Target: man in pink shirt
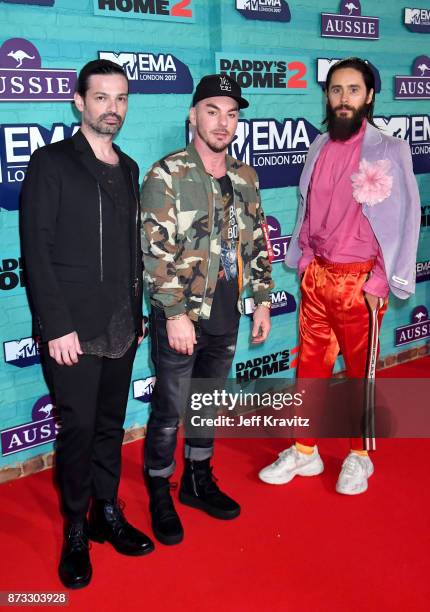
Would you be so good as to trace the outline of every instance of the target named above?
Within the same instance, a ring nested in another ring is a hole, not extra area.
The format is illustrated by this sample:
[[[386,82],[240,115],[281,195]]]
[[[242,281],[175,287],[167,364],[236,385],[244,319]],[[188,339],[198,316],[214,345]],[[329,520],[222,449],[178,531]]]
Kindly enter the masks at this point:
[[[298,219],[286,258],[286,264],[299,270],[302,296],[299,319],[299,354],[297,370],[297,378],[330,378],[340,349],[344,358],[348,377],[362,379],[371,377],[377,354],[378,330],[387,306],[389,290],[402,299],[409,297],[415,290],[415,265],[420,223],[420,206],[418,189],[413,172],[410,150],[407,142],[382,134],[373,123],[375,84],[373,72],[365,62],[358,58],[347,58],[336,63],[329,70],[326,82],[326,116],[327,132],[319,136],[311,146],[300,181],[301,198]],[[310,476],[320,474],[324,468],[314,438],[303,438],[281,453],[276,461],[259,472],[260,479],[271,484],[286,484],[297,475]],[[338,493],[353,495],[365,492],[374,469],[367,451],[369,447],[363,438],[352,438],[351,451],[343,463],[336,487]]]

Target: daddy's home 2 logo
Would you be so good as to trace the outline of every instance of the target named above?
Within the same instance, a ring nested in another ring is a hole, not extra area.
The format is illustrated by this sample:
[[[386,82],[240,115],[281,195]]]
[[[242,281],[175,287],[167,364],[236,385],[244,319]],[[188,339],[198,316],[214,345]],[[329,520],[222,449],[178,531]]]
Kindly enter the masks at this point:
[[[413,163],[414,174],[430,173],[430,115],[398,115],[398,116],[380,117],[375,117],[374,122],[382,131],[393,136],[406,140],[410,145]]]
[[[426,34],[430,33],[430,8],[404,8],[404,22],[408,30],[413,31],[411,32]]]
[[[93,0],[94,10],[94,14],[109,17],[144,19],[151,19],[169,21],[193,22],[195,20],[194,13],[194,8],[195,0]]]
[[[361,3],[357,0],[341,0],[340,5],[339,14],[325,13],[321,13],[321,37],[360,39],[375,40],[379,38],[379,18],[375,17],[362,16]]]
[[[193,80],[189,68],[172,54],[155,54],[147,52],[123,52],[99,51],[99,59],[106,59],[118,64],[125,70],[129,83],[129,93],[155,94],[188,93],[193,92]]]
[[[235,365],[236,383],[244,383],[264,377],[279,375],[289,371],[291,369],[296,367],[297,363],[297,358],[292,357],[297,354],[298,350],[297,348],[294,349],[287,349],[264,355],[263,356],[236,363]]]
[[[38,124],[0,124],[0,209],[15,210],[19,209],[19,198],[22,181],[23,182],[30,157],[34,150],[42,146],[62,140],[73,135],[79,128],[78,124],[65,125],[58,123],[46,128]]]
[[[293,93],[298,94],[307,92],[308,85],[307,76],[309,68],[309,60],[304,61],[299,59],[268,55],[219,53],[216,56],[216,72],[227,75],[236,80],[240,87],[250,93],[283,94]]]
[[[8,258],[0,259],[0,291],[10,291],[19,288],[25,287],[25,277],[21,257],[17,258]]]
[[[395,99],[409,100],[426,99],[430,99],[430,58],[426,55],[421,55],[414,60],[412,68],[412,76],[395,76]]]
[[[41,57],[37,49],[30,41],[20,38],[13,38],[4,42],[0,48],[0,102],[36,102],[49,101],[64,102],[73,100],[77,75],[75,69],[50,69],[41,67]]]
[[[317,81],[320,86],[325,90],[325,86],[328,72],[332,65],[339,61],[339,60],[343,58],[317,58]],[[379,71],[370,61],[366,60],[365,61],[371,69],[373,73],[375,80],[375,92],[378,93],[381,91],[381,79]]]
[[[28,337],[17,340],[11,340],[3,343],[5,362],[16,367],[22,368],[34,365],[40,363],[39,345],[36,339],[32,337]]]
[[[291,13],[288,3],[284,0],[236,0],[236,10],[247,19],[272,21],[289,22],[291,19]]]
[[[422,305],[413,309],[411,316],[411,323],[409,324],[395,329],[395,346],[402,346],[409,343],[430,338],[430,322],[427,307]]]
[[[54,414],[55,410],[52,399],[49,395],[45,395],[34,404],[32,411],[32,421],[0,432],[2,451],[2,456],[6,456],[18,452],[52,442],[55,440],[59,427],[58,420]]]

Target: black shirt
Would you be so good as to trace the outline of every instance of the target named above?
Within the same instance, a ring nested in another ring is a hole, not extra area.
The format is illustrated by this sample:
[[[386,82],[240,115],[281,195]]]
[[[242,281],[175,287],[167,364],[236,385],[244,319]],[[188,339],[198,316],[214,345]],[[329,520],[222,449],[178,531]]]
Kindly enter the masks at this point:
[[[115,232],[117,252],[116,289],[113,315],[105,331],[99,337],[80,343],[84,354],[88,354],[113,358],[118,358],[123,356],[130,346],[135,336],[134,325],[131,305],[130,284],[131,249],[130,238],[130,216],[132,208],[132,201],[127,186],[125,177],[120,164],[108,164],[97,159],[97,166],[104,186],[107,187],[114,204]]]
[[[223,202],[223,219],[221,237],[221,245],[220,266],[209,319],[199,319],[199,325],[205,333],[213,335],[222,335],[236,332],[239,324],[240,314],[237,308],[237,303],[239,295],[238,271],[238,225],[232,185],[230,178],[226,175],[217,179],[220,186]]]

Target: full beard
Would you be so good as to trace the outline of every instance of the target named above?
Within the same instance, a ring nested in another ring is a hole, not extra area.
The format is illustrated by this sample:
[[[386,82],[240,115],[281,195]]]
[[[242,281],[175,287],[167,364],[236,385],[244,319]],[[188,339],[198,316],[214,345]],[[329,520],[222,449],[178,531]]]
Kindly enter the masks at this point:
[[[365,103],[360,107],[356,109],[347,105],[340,105],[334,108],[329,107],[331,106],[327,102],[327,126],[331,140],[346,141],[359,131],[362,125],[363,118],[367,116],[370,105]],[[344,109],[352,111],[352,117],[345,117],[337,116],[336,112],[342,109]]]

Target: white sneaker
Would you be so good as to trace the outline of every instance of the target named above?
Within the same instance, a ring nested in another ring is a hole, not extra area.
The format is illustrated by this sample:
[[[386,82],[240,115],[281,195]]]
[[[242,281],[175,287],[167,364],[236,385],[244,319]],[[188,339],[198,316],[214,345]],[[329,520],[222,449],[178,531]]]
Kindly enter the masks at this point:
[[[362,493],[366,491],[368,487],[368,478],[373,474],[374,470],[373,464],[368,456],[361,456],[351,452],[344,461],[342,467],[336,486],[336,492],[347,495],[354,495]]]
[[[317,475],[323,472],[324,466],[316,446],[315,446],[312,454],[305,454],[298,451],[295,445],[294,445],[280,453],[278,458],[275,462],[264,468],[259,473],[259,478],[264,482],[271,484],[285,484],[291,481],[296,475],[305,476],[312,476]]]

